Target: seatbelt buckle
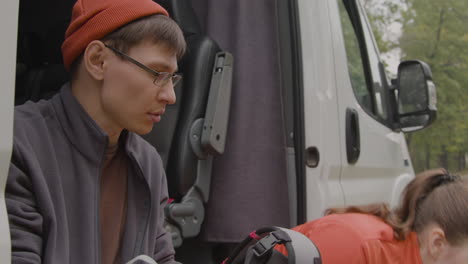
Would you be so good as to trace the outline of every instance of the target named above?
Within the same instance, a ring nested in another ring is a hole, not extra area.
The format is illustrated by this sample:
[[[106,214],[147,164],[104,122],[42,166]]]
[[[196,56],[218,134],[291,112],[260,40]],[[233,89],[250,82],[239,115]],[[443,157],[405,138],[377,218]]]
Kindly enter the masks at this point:
[[[272,248],[276,246],[278,244],[282,244],[289,241],[288,240],[288,239],[281,235],[274,232],[271,232],[271,233],[260,240],[254,245],[252,249],[254,254],[258,257],[262,257],[266,254],[270,252]]]

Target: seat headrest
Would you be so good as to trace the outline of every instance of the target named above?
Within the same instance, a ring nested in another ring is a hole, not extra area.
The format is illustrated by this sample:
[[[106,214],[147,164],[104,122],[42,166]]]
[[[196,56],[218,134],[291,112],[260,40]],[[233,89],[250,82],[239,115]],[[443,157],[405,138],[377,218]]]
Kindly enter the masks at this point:
[[[190,2],[186,0],[162,0],[157,2],[162,6],[167,9],[170,14],[171,18],[175,20],[179,25],[183,31],[186,36],[194,34],[201,34],[201,27],[195,12]]]

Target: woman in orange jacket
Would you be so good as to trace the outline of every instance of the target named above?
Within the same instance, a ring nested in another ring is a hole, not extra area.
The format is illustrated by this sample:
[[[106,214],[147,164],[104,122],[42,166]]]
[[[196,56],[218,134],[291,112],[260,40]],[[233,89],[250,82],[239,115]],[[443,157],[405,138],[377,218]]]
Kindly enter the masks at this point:
[[[324,217],[301,225],[293,229],[304,234],[312,240],[320,251],[323,264],[355,264],[359,263],[380,264],[397,264],[401,263],[422,264],[468,264],[468,182],[457,176],[450,175],[443,168],[424,172],[417,176],[405,189],[403,198],[399,207],[392,211],[384,204],[328,209]]]

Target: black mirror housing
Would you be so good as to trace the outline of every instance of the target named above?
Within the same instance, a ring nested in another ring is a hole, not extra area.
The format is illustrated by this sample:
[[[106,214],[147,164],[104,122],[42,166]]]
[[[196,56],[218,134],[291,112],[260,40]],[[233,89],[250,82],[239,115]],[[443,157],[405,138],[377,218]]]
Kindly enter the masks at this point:
[[[437,110],[436,87],[432,80],[432,73],[429,66],[424,62],[416,60],[402,61],[398,68],[398,73],[397,78],[395,81],[397,93],[397,110],[398,122],[400,129],[404,132],[413,132],[424,128],[430,125],[436,118]]]

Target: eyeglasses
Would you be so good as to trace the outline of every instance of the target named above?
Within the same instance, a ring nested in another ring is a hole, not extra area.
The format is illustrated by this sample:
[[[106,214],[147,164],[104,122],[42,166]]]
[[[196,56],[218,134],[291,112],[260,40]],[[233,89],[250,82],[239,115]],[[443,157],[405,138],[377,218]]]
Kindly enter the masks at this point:
[[[170,80],[172,81],[173,86],[176,86],[178,82],[182,79],[182,76],[174,73],[164,72],[159,72],[152,69],[139,62],[128,55],[119,50],[112,47],[106,44],[104,44],[105,46],[117,54],[121,56],[127,60],[131,62],[137,66],[153,75],[155,77],[153,81],[154,84],[159,87],[163,87],[163,86],[167,85]]]

